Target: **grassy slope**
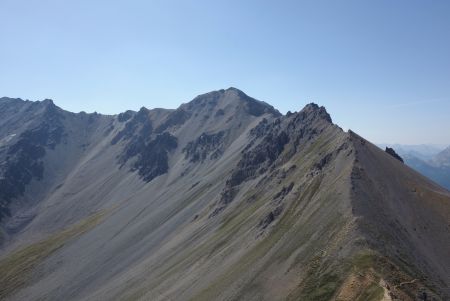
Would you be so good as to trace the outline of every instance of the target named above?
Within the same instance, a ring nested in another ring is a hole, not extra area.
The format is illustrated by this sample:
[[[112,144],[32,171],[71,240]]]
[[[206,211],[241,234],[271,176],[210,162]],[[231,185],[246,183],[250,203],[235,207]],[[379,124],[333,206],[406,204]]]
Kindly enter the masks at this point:
[[[12,252],[0,260],[0,300],[4,299],[29,283],[32,279],[34,269],[49,256],[71,240],[84,233],[99,223],[103,216],[103,213],[97,213],[62,231],[54,234],[43,240],[24,247]]]

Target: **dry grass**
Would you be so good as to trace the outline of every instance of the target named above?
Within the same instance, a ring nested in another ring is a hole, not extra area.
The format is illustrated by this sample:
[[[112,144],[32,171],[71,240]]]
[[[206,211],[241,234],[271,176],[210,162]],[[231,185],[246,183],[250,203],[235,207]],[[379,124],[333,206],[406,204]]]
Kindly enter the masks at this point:
[[[0,300],[3,300],[10,295],[29,282],[32,276],[32,272],[35,268],[40,263],[54,252],[66,244],[70,240],[84,233],[100,222],[104,214],[102,213],[97,213],[66,229],[54,234],[43,240],[21,248],[13,252],[6,257],[0,260]]]

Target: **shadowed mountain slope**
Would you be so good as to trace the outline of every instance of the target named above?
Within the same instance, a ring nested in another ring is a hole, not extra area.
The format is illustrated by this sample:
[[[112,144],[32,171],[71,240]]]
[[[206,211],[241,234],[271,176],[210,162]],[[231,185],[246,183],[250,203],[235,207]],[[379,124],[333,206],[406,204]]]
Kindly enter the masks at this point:
[[[114,116],[65,112],[50,102],[29,102],[2,98],[0,104],[10,118],[2,123],[0,142],[2,185],[12,191],[1,195],[3,243],[0,253],[0,299],[16,300],[253,300],[413,300],[424,292],[438,300],[449,298],[450,268],[450,193],[433,183],[351,131],[345,132],[333,123],[325,108],[310,104],[298,112],[282,115],[270,105],[253,99],[236,89],[231,88],[201,95],[174,110],[143,108],[137,112],[130,111]]]

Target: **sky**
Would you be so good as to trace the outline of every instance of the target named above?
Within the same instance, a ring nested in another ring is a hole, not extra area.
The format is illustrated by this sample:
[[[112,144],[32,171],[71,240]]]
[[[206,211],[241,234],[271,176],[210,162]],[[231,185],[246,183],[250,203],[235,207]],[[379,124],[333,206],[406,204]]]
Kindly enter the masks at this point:
[[[104,0],[0,0],[0,96],[17,97],[32,100],[53,99],[57,105],[67,110],[114,114],[130,109],[162,107],[175,108],[200,94],[232,86],[240,89],[250,96],[270,103],[282,112],[297,111],[310,101],[325,106],[335,122],[345,130],[350,129],[377,143],[426,144],[450,144],[450,1],[385,0],[297,1],[231,0],[226,1],[204,0],[128,0],[124,1]]]

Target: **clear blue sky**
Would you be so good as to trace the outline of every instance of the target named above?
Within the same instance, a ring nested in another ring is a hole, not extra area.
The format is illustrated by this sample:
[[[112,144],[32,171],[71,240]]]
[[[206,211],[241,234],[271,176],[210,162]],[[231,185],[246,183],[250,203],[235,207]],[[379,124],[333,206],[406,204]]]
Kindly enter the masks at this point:
[[[350,128],[374,142],[401,143],[435,143],[450,144],[450,1],[381,0],[329,1],[251,1],[239,0],[225,1],[201,0],[183,1],[161,0],[156,1],[36,0],[0,0],[0,95],[35,100],[50,98],[66,110],[108,113],[115,113],[144,106],[174,108],[201,93],[233,86],[256,98],[270,103],[283,112],[298,110],[311,101],[326,106],[336,123],[346,129]]]

